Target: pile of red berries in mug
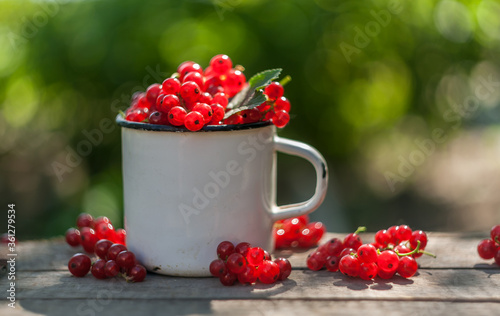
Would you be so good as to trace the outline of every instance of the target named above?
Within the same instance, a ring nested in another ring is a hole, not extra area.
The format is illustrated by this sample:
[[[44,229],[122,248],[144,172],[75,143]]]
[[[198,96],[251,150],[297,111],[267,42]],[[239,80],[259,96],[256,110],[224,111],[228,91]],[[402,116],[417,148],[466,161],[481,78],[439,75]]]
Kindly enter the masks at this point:
[[[424,251],[427,244],[427,234],[421,230],[413,231],[406,225],[399,226],[393,226],[385,230],[378,231],[375,236],[375,242],[370,244],[363,244],[359,233],[365,230],[365,227],[361,227],[354,233],[349,234],[342,240],[334,238],[319,246],[317,250],[310,254],[307,259],[307,265],[309,269],[316,271],[325,268],[330,271],[334,272],[339,271],[346,275],[353,277],[359,277],[365,280],[371,280],[378,276],[383,279],[391,279],[396,273],[405,278],[412,277],[418,269],[418,265],[415,259],[424,254],[435,256]]]
[[[73,247],[77,247],[81,245],[87,253],[97,255],[99,259],[92,263],[91,259],[88,255],[81,253],[76,254],[68,261],[68,269],[75,277],[83,277],[90,271],[95,278],[100,279],[110,278],[119,275],[123,276],[127,281],[134,282],[142,282],[146,276],[146,268],[138,263],[133,252],[127,250],[125,243],[126,233],[124,229],[115,229],[108,218],[103,216],[95,219],[89,214],[83,213],[77,217],[77,225],[78,229],[73,228],[69,228],[66,233],[66,242]]]
[[[180,64],[174,74],[160,83],[153,84],[147,88],[146,92],[134,94],[130,107],[125,111],[125,119],[129,121],[180,127],[184,126],[191,131],[197,131],[207,125],[229,125],[253,123],[261,121],[270,121],[279,128],[284,127],[289,121],[290,102],[283,96],[284,90],[283,85],[289,80],[288,76],[280,83],[272,80],[277,78],[282,69],[267,70],[254,76],[247,82],[241,66],[234,67],[231,59],[226,55],[221,54],[213,57],[205,70],[198,64],[192,61],[187,61]]]
[[[477,250],[480,257],[487,260],[494,258],[496,264],[500,266],[500,225],[497,225],[491,228],[490,235],[490,239],[485,239],[480,242],[477,247]]]
[[[259,281],[265,284],[270,284],[287,279],[291,272],[292,268],[290,262],[285,258],[278,258],[273,261],[270,254],[260,247],[252,247],[248,242],[242,242],[234,246],[230,241],[223,241],[218,246],[216,251],[218,258],[210,263],[209,270],[212,275],[219,278],[221,283],[226,286],[230,286],[235,284],[237,280],[243,284],[253,284]]]

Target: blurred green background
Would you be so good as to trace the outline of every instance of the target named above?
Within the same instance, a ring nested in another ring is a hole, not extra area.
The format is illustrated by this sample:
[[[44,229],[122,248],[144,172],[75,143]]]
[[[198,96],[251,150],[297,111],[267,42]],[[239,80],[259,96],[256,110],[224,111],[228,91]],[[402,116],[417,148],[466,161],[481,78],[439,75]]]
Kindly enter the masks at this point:
[[[3,0],[0,4],[0,198],[5,215],[8,203],[15,203],[17,212],[16,232],[18,239],[43,238],[63,234],[81,211],[110,217],[117,226],[122,227],[122,192],[120,130],[107,125],[119,111],[126,108],[131,95],[170,75],[182,61],[193,60],[206,67],[213,54],[224,53],[246,68],[247,78],[261,70],[279,67],[294,79],[286,86],[285,95],[292,101],[291,122],[279,135],[312,144],[326,157],[331,173],[329,193],[325,202],[311,217],[325,222],[329,231],[345,232],[364,224],[371,231],[402,223],[425,230],[485,230],[500,222],[500,108],[500,2],[491,0],[461,1],[448,0],[436,1],[255,0],[173,1],[126,0],[44,1]],[[279,204],[302,201],[313,193],[313,168],[298,158],[279,155]],[[0,217],[0,233],[6,230],[7,215]]]

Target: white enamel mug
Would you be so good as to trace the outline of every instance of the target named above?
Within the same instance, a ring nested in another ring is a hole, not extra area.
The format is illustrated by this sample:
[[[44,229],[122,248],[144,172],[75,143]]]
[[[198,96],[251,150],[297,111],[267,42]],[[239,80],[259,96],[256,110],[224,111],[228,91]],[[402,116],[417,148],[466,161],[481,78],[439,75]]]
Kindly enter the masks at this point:
[[[273,247],[272,225],[277,220],[306,214],[315,210],[323,201],[327,191],[328,174],[326,162],[320,153],[309,145],[277,136],[274,126],[265,122],[243,125],[233,125],[209,126],[198,132],[192,132],[178,128],[125,121],[118,115],[117,122],[122,128],[122,146],[125,228],[127,232],[127,246],[148,270],[156,273],[178,276],[210,276],[209,263],[216,258],[216,248],[221,241],[228,240],[235,244],[244,241],[271,251]],[[276,206],[276,151],[305,158],[314,166],[317,178],[315,194],[308,200],[299,204]]]

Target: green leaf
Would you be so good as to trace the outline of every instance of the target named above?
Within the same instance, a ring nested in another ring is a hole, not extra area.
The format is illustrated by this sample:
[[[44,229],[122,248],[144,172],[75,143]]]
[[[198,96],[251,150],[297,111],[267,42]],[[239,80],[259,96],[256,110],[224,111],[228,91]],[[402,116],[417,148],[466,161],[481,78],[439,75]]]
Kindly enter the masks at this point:
[[[263,71],[253,76],[248,82],[251,88],[255,89],[254,90],[259,88],[270,84],[272,80],[277,79],[282,71],[281,67],[276,69],[272,69]]]
[[[230,110],[242,107],[247,106],[249,101],[254,97],[256,90],[271,83],[271,81],[278,78],[282,70],[283,69],[277,68],[263,71],[253,76],[248,82],[248,86],[243,89],[237,94],[233,98],[226,108]],[[261,103],[265,101],[264,99]]]
[[[254,108],[266,101],[266,97],[263,95],[261,91],[256,92],[258,93],[254,93],[253,97],[244,105],[240,106],[229,111],[225,113],[224,119],[226,119],[232,115],[241,111]]]

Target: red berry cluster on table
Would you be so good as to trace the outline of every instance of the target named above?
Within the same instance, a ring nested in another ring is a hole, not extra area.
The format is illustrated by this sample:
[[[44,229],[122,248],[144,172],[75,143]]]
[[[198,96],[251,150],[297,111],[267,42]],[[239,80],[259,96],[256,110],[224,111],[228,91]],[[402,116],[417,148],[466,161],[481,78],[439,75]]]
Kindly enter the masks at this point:
[[[142,282],[146,276],[146,269],[138,263],[133,252],[127,250],[125,243],[126,233],[124,229],[119,229],[115,230],[109,219],[103,216],[95,219],[89,214],[83,213],[78,216],[77,221],[77,225],[78,229],[70,228],[66,233],[66,242],[73,247],[82,246],[84,250],[88,253],[97,255],[98,259],[93,263],[88,255],[81,253],[76,254],[68,261],[68,269],[74,276],[83,277],[90,271],[95,278],[100,279],[104,279],[114,277],[120,274],[129,281],[134,282]]]
[[[209,267],[210,272],[214,277],[218,277],[223,285],[228,286],[234,285],[238,281],[243,284],[253,284],[259,281],[266,284],[271,284],[281,280],[287,279],[291,272],[291,264],[286,258],[278,258],[273,261],[270,254],[260,247],[252,247],[248,242],[242,242],[234,246],[230,241],[222,241],[217,248],[217,253],[218,259],[212,261]]]
[[[500,225],[497,225],[491,228],[490,235],[490,239],[485,239],[481,241],[478,245],[477,250],[480,257],[487,260],[494,258],[496,264],[500,266]]]
[[[225,124],[229,125],[253,123],[261,121],[270,121],[279,128],[284,127],[289,121],[290,102],[284,95],[284,86],[290,79],[289,75],[280,82],[272,81],[278,78],[282,69],[276,69],[264,71],[254,76],[247,82],[241,66],[234,67],[230,58],[226,55],[216,55],[210,61],[209,65],[204,71],[199,64],[192,61],[188,61],[181,63],[174,74],[161,83],[156,83],[148,87],[145,93],[134,94],[130,107],[125,111],[125,119],[129,121],[184,127],[191,131],[199,131],[203,126]]]
[[[276,221],[273,227],[273,232],[275,240],[275,248],[279,249],[291,247],[308,248],[315,247],[326,231],[325,225],[320,222],[309,222],[309,219],[307,215],[302,215],[302,216]]]
[[[359,233],[365,231],[365,227],[361,227],[354,233],[348,234],[343,241],[337,238],[333,238],[323,244],[308,256],[307,261],[308,268],[315,271],[325,268],[330,271],[334,272],[339,271],[346,275],[353,277],[359,277],[365,280],[371,280],[378,276],[383,279],[391,279],[396,273],[405,278],[412,277],[418,269],[418,265],[415,259],[424,254],[435,256],[424,251],[427,244],[427,234],[421,230],[413,231],[406,225],[393,226],[386,230],[381,230],[376,233],[375,238],[375,242],[370,244],[363,244]]]

